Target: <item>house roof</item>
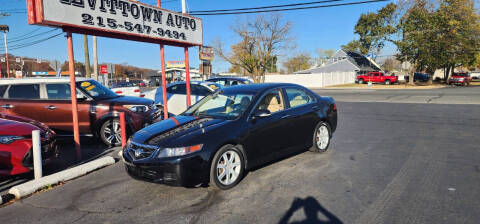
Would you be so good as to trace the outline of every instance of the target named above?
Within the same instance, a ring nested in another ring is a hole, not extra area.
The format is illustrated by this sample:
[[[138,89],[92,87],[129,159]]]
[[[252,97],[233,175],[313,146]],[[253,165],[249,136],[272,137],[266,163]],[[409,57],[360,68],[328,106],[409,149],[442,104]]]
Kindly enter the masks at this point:
[[[348,51],[340,49],[330,58],[324,66],[314,68],[295,72],[295,74],[306,74],[317,73],[340,72],[363,71],[381,71],[380,67],[374,62],[370,59],[364,56],[358,52],[352,51]]]

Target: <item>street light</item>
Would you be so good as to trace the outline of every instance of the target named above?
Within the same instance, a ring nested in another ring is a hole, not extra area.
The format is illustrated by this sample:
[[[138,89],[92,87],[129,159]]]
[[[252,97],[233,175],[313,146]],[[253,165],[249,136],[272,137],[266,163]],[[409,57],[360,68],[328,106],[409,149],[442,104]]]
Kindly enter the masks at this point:
[[[9,27],[6,25],[0,25],[0,31],[3,31],[4,33],[5,52],[6,56],[7,73],[7,74],[8,79],[10,77],[9,68],[8,54],[7,41],[7,32],[9,32]]]

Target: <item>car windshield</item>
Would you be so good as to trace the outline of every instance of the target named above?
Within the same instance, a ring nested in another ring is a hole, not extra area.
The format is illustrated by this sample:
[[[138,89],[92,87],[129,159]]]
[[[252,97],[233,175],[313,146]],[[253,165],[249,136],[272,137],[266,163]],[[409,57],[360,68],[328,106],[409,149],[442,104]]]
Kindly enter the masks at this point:
[[[254,95],[253,93],[230,93],[218,92],[204,98],[197,103],[185,112],[183,113],[188,116],[198,116],[200,117],[205,116],[218,117],[226,119],[235,119],[242,115],[247,109],[251,103]]]
[[[77,82],[77,86],[79,87],[90,96],[95,99],[106,99],[115,98],[119,96],[112,91],[98,82],[94,80],[88,80],[86,81]]]

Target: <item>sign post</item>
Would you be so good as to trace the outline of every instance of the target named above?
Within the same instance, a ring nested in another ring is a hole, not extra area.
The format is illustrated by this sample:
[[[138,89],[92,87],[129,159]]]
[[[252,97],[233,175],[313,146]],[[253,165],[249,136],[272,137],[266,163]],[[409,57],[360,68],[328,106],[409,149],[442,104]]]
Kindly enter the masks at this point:
[[[68,50],[70,81],[70,86],[71,100],[72,108],[73,126],[74,138],[77,160],[81,160],[81,152],[80,143],[79,128],[78,113],[77,106],[76,85],[75,76],[74,63],[73,42],[72,37],[72,33],[68,32],[67,33],[67,44]]]

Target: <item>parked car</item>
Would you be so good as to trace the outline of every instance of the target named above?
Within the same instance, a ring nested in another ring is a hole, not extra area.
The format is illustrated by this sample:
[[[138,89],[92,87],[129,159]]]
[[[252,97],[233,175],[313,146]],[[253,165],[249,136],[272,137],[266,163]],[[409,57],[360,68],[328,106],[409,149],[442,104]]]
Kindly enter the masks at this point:
[[[233,86],[238,85],[249,84],[253,84],[253,82],[249,80],[244,78],[234,77],[215,77],[217,78],[212,78],[205,80],[208,82],[212,82],[217,83],[225,87]]]
[[[365,74],[360,74],[356,76],[355,83],[357,83],[361,84],[369,82],[376,83],[382,83],[386,85],[388,85],[393,84],[398,82],[398,76],[394,76],[392,75],[386,76],[383,72],[379,72],[375,71],[376,72],[369,72]]]
[[[76,86],[78,107],[79,130],[82,135],[95,136],[101,139],[105,144],[117,146],[121,144],[120,129],[119,112],[125,112],[127,125],[127,134],[131,134],[149,124],[153,123],[161,114],[152,100],[137,97],[121,96],[116,94],[109,89],[93,79],[77,78]],[[72,112],[70,94],[69,78],[24,78],[22,79],[0,79],[0,112],[15,115],[26,117],[44,123],[57,132],[58,135],[71,135],[73,131]]]
[[[480,79],[480,71],[474,71],[470,73],[470,76],[471,78],[477,80],[475,79]]]
[[[308,89],[294,84],[270,84],[240,85],[223,89],[205,97],[180,115],[149,126],[135,133],[123,151],[123,156],[128,174],[135,178],[172,185],[195,186],[208,183],[220,189],[228,189],[236,185],[242,178],[245,171],[290,154],[295,151],[309,149],[315,152],[323,152],[327,150],[333,133],[337,126],[337,110],[334,99],[327,97],[321,97]]]
[[[183,112],[187,109],[186,102],[187,102],[186,87],[186,82],[173,82],[175,83],[168,84],[166,89],[167,91],[168,112],[175,115],[179,114]],[[195,104],[197,101],[223,87],[219,84],[211,82],[195,81],[190,81],[191,95],[191,105]],[[145,93],[145,98],[152,99],[157,105],[162,106],[164,105],[163,100],[163,93],[161,87]]]
[[[40,130],[41,142],[42,147],[41,151],[43,163],[47,162],[55,156],[57,152],[55,141],[55,132],[50,129],[44,124],[27,118],[0,113],[0,176],[6,176],[15,175],[28,172],[33,169],[32,135],[32,131],[36,130]]]
[[[128,96],[143,97],[146,96],[142,93],[141,92],[139,86],[135,85],[134,83],[128,82],[115,82],[117,83],[113,83],[110,89],[114,92],[119,95]]]
[[[451,84],[457,85],[461,85],[466,86],[464,85],[469,85],[471,81],[471,77],[470,76],[467,72],[461,72],[457,73],[453,73],[449,79],[448,80],[448,84],[453,85]]]
[[[414,74],[414,82],[420,81],[421,82],[427,82],[430,78],[431,77],[427,74],[425,73],[421,73],[417,72],[415,73]],[[405,76],[405,81],[408,82],[409,82],[409,76]]]

